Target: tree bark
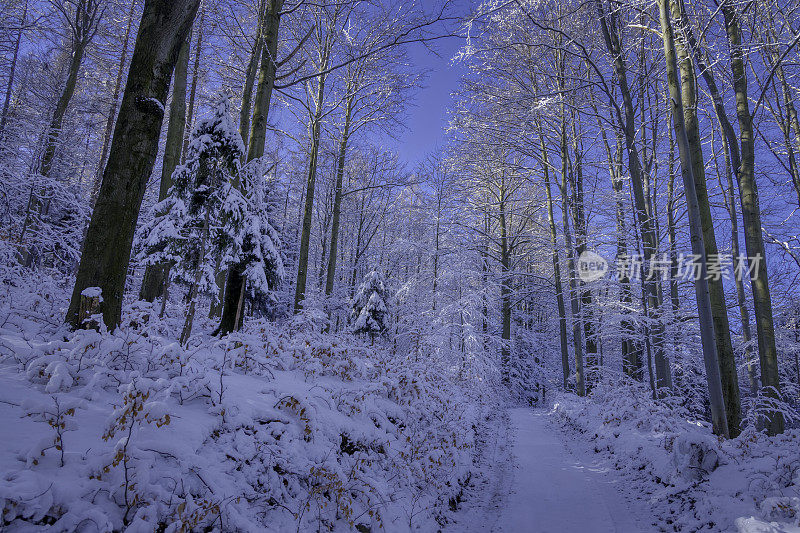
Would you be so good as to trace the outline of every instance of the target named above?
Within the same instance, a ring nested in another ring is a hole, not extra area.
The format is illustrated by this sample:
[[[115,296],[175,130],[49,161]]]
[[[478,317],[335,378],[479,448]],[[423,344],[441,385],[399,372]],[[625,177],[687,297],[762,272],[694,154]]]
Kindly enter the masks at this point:
[[[730,437],[721,380],[714,321],[707,273],[706,252],[703,236],[702,218],[696,190],[697,181],[694,175],[692,148],[689,143],[684,117],[685,117],[678,72],[675,43],[667,0],[658,0],[660,18],[666,63],[667,79],[671,101],[671,113],[679,152],[687,206],[693,255],[700,259],[700,276],[695,281],[695,287],[704,359],[714,432],[726,438]]]
[[[505,384],[510,383],[511,340],[511,329],[512,313],[511,300],[513,292],[511,274],[511,253],[508,234],[506,208],[505,183],[501,183],[499,199],[500,250],[501,258],[501,280],[500,284],[501,294],[501,365],[502,379]]]
[[[202,265],[206,252],[206,247],[209,234],[209,213],[207,209],[206,212],[202,232],[200,256],[197,261],[198,266],[189,294],[189,304],[183,329],[180,338],[180,344],[184,347],[190,338],[197,304],[199,283],[202,277]]]
[[[164,200],[172,186],[172,175],[181,159],[182,146],[186,121],[186,92],[190,45],[188,38],[182,45],[175,68],[173,79],[173,85],[169,119],[163,159],[158,201]],[[146,267],[140,290],[139,299],[151,302],[163,295],[165,281],[170,268],[166,265],[153,265]]]
[[[568,390],[570,373],[569,362],[568,340],[566,310],[561,276],[560,259],[558,250],[557,233],[555,222],[552,193],[550,186],[548,152],[543,131],[539,122],[537,120],[537,127],[540,140],[541,155],[543,159],[542,171],[547,201],[548,225],[552,250],[551,256],[554,272],[554,277],[559,323],[559,334],[564,390]]]
[[[196,95],[199,78],[200,61],[202,50],[203,35],[205,16],[205,9],[201,9],[199,23],[197,26],[197,36],[193,66],[192,81],[189,93],[188,110],[186,115],[183,139],[183,145],[180,153],[185,155],[187,151],[194,119]],[[188,39],[191,40],[191,30]]]
[[[569,287],[572,318],[573,342],[573,352],[575,364],[576,386],[576,391],[579,396],[585,396],[586,392],[583,344],[580,316],[580,306],[577,285],[577,277],[575,261],[575,253],[569,224],[570,214],[568,195],[568,155],[564,106],[560,109],[562,114],[561,127],[561,167],[562,178],[560,190],[562,198],[562,222],[565,241],[569,281]]]
[[[348,98],[345,113],[345,120],[343,133],[340,141],[337,161],[335,189],[332,215],[330,248],[326,279],[325,288],[325,295],[329,296],[332,294],[335,282],[336,269],[341,211],[341,207],[343,198],[343,181],[347,147],[350,133],[350,127],[352,118],[353,96]]]
[[[723,0],[721,6],[730,48],[730,58],[740,135],[741,161],[738,174],[740,199],[744,224],[745,243],[750,267],[761,371],[762,386],[767,397],[777,399],[781,398],[773,315],[768,280],[765,249],[763,241],[760,207],[754,172],[755,160],[753,122],[749,107],[745,66],[742,47],[739,14],[729,0]],[[775,410],[768,414],[765,426],[770,436],[784,432],[784,417],[780,411]]]
[[[42,175],[49,176],[55,155],[57,142],[63,125],[63,120],[70,102],[73,96],[77,83],[77,79],[84,54],[86,45],[82,43],[76,43],[75,47],[72,52],[67,79],[56,105],[48,130],[48,134],[44,151],[40,167]]]
[[[736,206],[735,190],[727,140],[723,133],[722,140],[724,149],[725,175],[727,180],[726,197],[726,204],[731,223],[731,249],[735,264],[735,271],[742,272],[745,267],[741,254],[741,248],[739,238],[739,227]],[[743,340],[745,345],[744,356],[746,363],[751,394],[754,396],[758,394],[759,384],[755,368],[751,362],[752,356],[752,334],[749,309],[747,305],[742,275],[735,275],[734,277],[742,327]]]
[[[575,232],[575,255],[579,258],[587,249],[587,225],[584,201],[583,167],[577,128],[577,117],[573,116],[573,150],[575,154],[575,161],[570,174],[570,182],[572,189],[572,201]],[[596,329],[592,315],[592,296],[591,291],[581,279],[579,292],[581,320],[583,328],[585,347],[585,364],[584,377],[586,392],[589,393],[597,377],[598,363],[598,348],[596,336]]]
[[[717,246],[713,220],[707,190],[704,160],[697,113],[697,99],[695,71],[688,47],[684,39],[679,38],[676,44],[674,37],[672,44],[677,55],[676,60],[680,67],[680,84],[685,132],[690,153],[691,171],[697,198],[706,260],[713,266],[716,272],[721,273],[721,262]],[[739,435],[741,428],[741,409],[737,367],[730,335],[730,328],[725,297],[724,281],[722,275],[709,276],[708,282],[711,310],[716,342],[716,348],[719,365],[729,433],[732,438]],[[682,19],[678,0],[670,0],[670,7],[673,18],[678,21]],[[687,178],[686,173],[690,170],[681,165],[684,182]],[[676,131],[676,138],[680,149],[681,141]],[[671,21],[667,19],[669,25],[672,33]]]
[[[180,49],[198,9],[200,0],[146,0],[109,156],[98,198],[84,242],[72,297],[65,320],[73,327],[80,328],[79,309],[81,292],[86,288],[96,286],[101,288],[103,299],[101,307],[105,323],[112,331],[120,322],[123,293],[135,228],[142,200],[158,151],[158,139],[164,115],[163,106]]]
[[[240,122],[239,131],[245,146],[247,146],[250,132],[250,125],[252,101],[252,95],[258,71],[263,45],[263,26],[265,22],[266,4],[266,0],[260,0],[258,13],[257,26],[254,45],[251,54],[246,72],[245,81],[243,86],[242,103],[240,114]]]

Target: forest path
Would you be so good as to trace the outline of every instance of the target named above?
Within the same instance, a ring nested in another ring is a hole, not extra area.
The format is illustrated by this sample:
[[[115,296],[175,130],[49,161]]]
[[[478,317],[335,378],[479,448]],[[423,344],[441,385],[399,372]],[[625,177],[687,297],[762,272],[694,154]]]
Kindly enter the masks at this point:
[[[566,443],[568,437],[553,425],[548,411],[540,409],[518,408],[509,411],[510,465],[506,468],[496,465],[501,470],[497,475],[495,494],[480,511],[474,508],[456,529],[464,531],[489,531],[501,533],[633,533],[655,531],[651,524],[650,515],[643,502],[629,500],[623,495],[624,481],[613,471],[600,465],[600,461],[584,442]]]

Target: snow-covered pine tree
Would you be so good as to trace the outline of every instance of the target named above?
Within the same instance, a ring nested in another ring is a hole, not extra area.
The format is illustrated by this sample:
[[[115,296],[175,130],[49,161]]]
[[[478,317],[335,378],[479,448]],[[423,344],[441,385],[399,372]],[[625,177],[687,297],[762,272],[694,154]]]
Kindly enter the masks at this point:
[[[238,299],[238,315],[242,314],[245,295],[249,296],[253,307],[265,307],[265,302],[274,300],[274,290],[284,278],[285,274],[279,234],[271,224],[270,201],[268,197],[266,187],[269,172],[263,157],[249,161],[240,171],[240,181],[235,182],[222,208],[224,224],[222,233],[227,241],[226,254],[221,260],[225,268],[233,264],[243,266],[246,282]]]
[[[357,334],[368,333],[373,341],[376,334],[383,334],[388,328],[388,321],[389,315],[387,306],[388,294],[383,278],[379,272],[372,270],[365,277],[357,292],[353,298],[351,306],[351,320],[353,332]]]
[[[267,172],[262,158],[253,160],[243,167],[240,162],[245,150],[237,127],[231,119],[229,97],[221,97],[211,114],[200,120],[192,135],[185,164],[178,167],[173,175],[173,186],[165,199],[152,207],[152,220],[141,228],[137,237],[137,256],[144,265],[170,264],[168,280],[189,287],[189,306],[181,342],[188,340],[198,297],[202,294],[217,299],[221,289],[216,282],[216,271],[226,269],[232,264],[244,265],[247,284],[239,298],[241,311],[246,289],[251,298],[263,302],[271,298],[272,292],[284,276],[279,235],[270,222],[269,204],[265,188]]]
[[[221,97],[211,113],[199,121],[192,134],[185,163],[176,169],[172,177],[173,184],[166,198],[152,207],[152,219],[141,228],[137,237],[137,256],[144,265],[169,264],[169,281],[189,287],[189,307],[181,340],[185,343],[190,333],[197,299],[200,294],[216,295],[219,291],[215,281],[215,258],[229,256],[235,239],[229,232],[228,203],[243,203],[234,183],[238,179],[244,147],[240,135],[230,116],[230,105],[228,97]]]

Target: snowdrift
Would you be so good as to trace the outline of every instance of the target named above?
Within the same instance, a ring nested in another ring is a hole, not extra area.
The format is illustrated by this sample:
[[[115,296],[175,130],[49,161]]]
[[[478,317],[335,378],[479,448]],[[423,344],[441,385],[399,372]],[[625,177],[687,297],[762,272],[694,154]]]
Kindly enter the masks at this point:
[[[668,399],[653,401],[647,389],[632,383],[599,385],[587,399],[563,394],[554,402],[554,411],[566,430],[593,444],[595,452],[601,454],[632,483],[639,497],[647,499],[660,520],[657,525],[666,531],[739,531],[743,533],[770,532],[800,532],[800,430],[790,430],[773,438],[749,428],[734,440],[719,441],[705,422],[694,420],[678,403]]]

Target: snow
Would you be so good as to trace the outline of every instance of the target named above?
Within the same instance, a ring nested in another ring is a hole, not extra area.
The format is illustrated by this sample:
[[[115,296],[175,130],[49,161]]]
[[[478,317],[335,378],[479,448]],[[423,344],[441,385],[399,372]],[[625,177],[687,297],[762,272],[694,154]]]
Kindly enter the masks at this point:
[[[618,478],[607,479],[602,470],[594,467],[591,463],[571,455],[562,442],[563,437],[549,425],[547,411],[519,408],[511,411],[510,416],[514,429],[513,453],[515,458],[514,480],[507,505],[494,528],[499,531],[524,531],[533,527],[541,533],[564,533],[632,531],[649,531],[634,520],[627,503],[615,486],[622,481]]]
[[[123,324],[113,332],[88,330],[68,331],[61,322],[40,319],[10,320],[18,314],[9,301],[31,304],[36,289],[20,280],[18,291],[0,309],[9,316],[0,316],[0,419],[9,438],[0,441],[0,506],[4,531],[38,531],[45,522],[52,531],[74,531],[92,523],[90,530],[154,531],[161,527],[200,530],[215,523],[223,531],[352,530],[356,525],[376,531],[434,530],[453,513],[449,502],[458,496],[473,472],[472,453],[488,404],[454,385],[446,374],[429,364],[396,356],[379,343],[372,347],[350,334],[324,334],[300,320],[281,326],[252,319],[244,331],[221,340],[197,334],[183,347],[174,341],[182,307],[181,300],[160,320],[150,304],[139,302],[125,306]],[[57,293],[53,317],[58,317],[69,299],[66,284]],[[55,289],[49,283],[38,283],[38,289]]]
[[[593,391],[592,397],[582,398],[562,394],[555,399],[554,413],[568,439],[580,449],[595,451],[596,463],[614,472],[623,480],[628,493],[649,506],[657,524],[679,531],[761,531],[758,527],[773,527],[764,531],[796,531],[800,514],[792,509],[800,489],[800,431],[792,429],[772,438],[749,427],[736,439],[722,441],[713,435],[708,425],[694,420],[673,400],[652,401],[645,387],[637,385],[604,384]]]
[[[499,502],[494,502],[500,510],[483,509],[483,514],[472,518],[471,522],[458,525],[466,531],[524,532],[535,531],[541,533],[638,532],[657,531],[644,521],[636,519],[637,515],[648,517],[646,509],[632,509],[632,505],[619,491],[622,479],[606,469],[598,468],[590,455],[573,455],[564,444],[565,437],[552,423],[553,414],[545,409],[516,408],[509,411],[512,448],[509,479],[510,487]]]
[[[750,428],[738,438],[723,443],[674,399],[652,401],[645,385],[628,382],[599,382],[587,399],[564,393],[548,393],[551,403],[507,409],[513,400],[496,393],[494,382],[456,379],[451,367],[395,350],[390,341],[366,339],[351,333],[325,333],[326,313],[314,308],[280,324],[250,318],[243,331],[222,339],[207,336],[214,323],[198,312],[198,332],[183,346],[176,342],[185,307],[179,292],[168,303],[164,318],[157,317],[160,304],[128,303],[118,330],[67,330],[62,321],[71,285],[37,271],[21,271],[0,296],[0,419],[11,438],[0,441],[0,502],[4,531],[30,531],[52,522],[52,531],[78,531],[80,523],[92,523],[100,530],[153,531],[162,523],[174,528],[220,524],[223,531],[354,530],[475,532],[669,531],[798,533],[800,510],[800,430],[771,438]]]
[[[99,287],[86,287],[81,293],[81,295],[90,298],[100,298],[100,301],[102,301],[102,289]]]

